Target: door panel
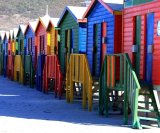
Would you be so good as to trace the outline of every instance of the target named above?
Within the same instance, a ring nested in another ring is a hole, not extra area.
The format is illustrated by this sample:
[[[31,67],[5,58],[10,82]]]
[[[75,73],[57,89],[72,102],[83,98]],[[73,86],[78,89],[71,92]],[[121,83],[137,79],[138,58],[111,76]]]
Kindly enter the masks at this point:
[[[65,69],[67,69],[69,58],[71,53],[73,49],[71,48],[73,47],[72,40],[73,42],[72,37],[72,30],[66,30],[65,33]]]
[[[102,65],[106,54],[107,49],[106,44],[107,46],[106,42],[107,44],[106,40],[107,34],[107,24],[108,23],[104,22],[102,24],[102,54],[101,59],[101,63]]]
[[[71,36],[70,34],[71,40],[71,53],[74,53],[74,30],[71,30]]]
[[[133,56],[133,65],[138,78],[140,77],[140,54],[141,50],[140,52],[141,37],[141,16],[136,16],[134,20],[135,21],[134,24],[134,42],[135,48],[134,46],[133,50],[134,48],[133,53],[134,51]]]
[[[93,60],[92,64],[93,64],[92,68],[92,72],[93,76],[98,77],[100,73],[101,63],[101,50],[102,48],[101,43],[102,45],[101,41],[102,35],[101,37],[102,33],[102,27],[101,23],[99,24],[95,24],[94,27],[93,42]]]
[[[147,38],[146,41],[147,45],[146,50],[147,48],[146,52],[147,50],[146,55],[146,81],[151,82],[152,80],[152,67],[153,59],[152,50],[154,35],[154,13],[149,13],[147,16],[147,32],[146,30],[147,34]]]
[[[92,65],[93,63],[92,69],[93,67],[92,72],[93,76],[97,75],[96,74],[97,58],[97,53],[98,39],[98,24],[95,24],[93,28],[94,28],[93,35],[93,60]]]

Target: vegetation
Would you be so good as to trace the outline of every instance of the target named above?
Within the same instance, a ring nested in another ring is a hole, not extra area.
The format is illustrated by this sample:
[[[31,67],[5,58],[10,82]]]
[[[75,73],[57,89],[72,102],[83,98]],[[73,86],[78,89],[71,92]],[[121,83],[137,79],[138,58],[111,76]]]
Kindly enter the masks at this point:
[[[80,6],[82,1],[85,1],[83,0],[0,0],[0,30],[8,30],[18,26],[20,23],[24,23],[30,20],[32,20],[38,18],[38,16],[44,16],[46,11],[46,5],[48,5],[49,9],[49,15],[52,17],[59,17],[61,14],[63,10],[66,5],[71,5]]]

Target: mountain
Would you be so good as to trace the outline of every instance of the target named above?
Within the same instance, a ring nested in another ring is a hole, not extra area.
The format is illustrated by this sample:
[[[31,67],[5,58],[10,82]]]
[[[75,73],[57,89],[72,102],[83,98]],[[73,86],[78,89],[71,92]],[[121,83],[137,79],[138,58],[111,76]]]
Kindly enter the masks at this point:
[[[69,5],[74,6],[81,6],[81,5],[84,0],[0,0],[0,30],[8,30],[18,26],[20,24],[25,23],[32,20],[37,18],[40,16],[44,16],[46,12],[46,7],[48,4],[49,14],[52,17],[60,17],[61,14],[65,7],[65,6]]]

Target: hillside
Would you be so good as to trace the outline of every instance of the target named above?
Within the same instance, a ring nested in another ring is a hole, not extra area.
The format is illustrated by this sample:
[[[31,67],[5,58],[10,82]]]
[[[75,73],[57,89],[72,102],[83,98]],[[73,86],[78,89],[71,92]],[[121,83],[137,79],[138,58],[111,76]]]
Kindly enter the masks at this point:
[[[59,17],[63,10],[66,5],[71,5],[80,6],[82,1],[85,1],[83,0],[31,0],[0,0],[0,30],[8,30],[18,26],[21,23],[25,23],[30,20],[37,18],[38,16],[42,16],[45,15],[46,9],[46,5],[50,6],[49,7],[49,15],[52,17]]]

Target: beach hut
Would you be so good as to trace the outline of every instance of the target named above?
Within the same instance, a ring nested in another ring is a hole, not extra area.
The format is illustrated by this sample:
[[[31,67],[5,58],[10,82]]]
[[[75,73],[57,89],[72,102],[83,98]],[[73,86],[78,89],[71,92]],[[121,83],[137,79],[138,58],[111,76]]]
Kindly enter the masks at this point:
[[[37,20],[30,22],[29,21],[25,32],[26,45],[25,43],[26,51],[26,55],[32,55],[32,61],[35,62],[35,48],[36,42],[35,35],[35,31],[38,24],[38,18]]]
[[[19,25],[17,36],[18,48],[17,46],[18,50],[18,55],[25,55],[26,51],[25,42],[25,35],[24,34],[27,27],[27,25],[20,24],[22,25]]]
[[[12,54],[14,55],[18,54],[18,43],[17,38],[18,28],[14,28],[13,30],[12,39]]]
[[[3,74],[3,42],[5,34],[5,31],[0,31],[0,74]]]
[[[14,80],[17,81],[22,84],[23,82],[24,84],[24,76],[23,78],[24,72],[24,57],[26,50],[24,43],[25,45],[25,38],[24,33],[26,29],[27,25],[19,25],[18,31],[17,33],[17,37],[16,42],[17,40],[16,49],[16,54],[14,60]]]
[[[13,30],[10,30],[9,33],[8,48],[8,55],[11,55],[12,53],[12,40],[13,34]]]
[[[92,1],[88,8],[83,17],[88,19],[87,20],[87,45],[86,49],[87,56],[89,63],[90,69],[92,73],[92,76],[97,77],[99,77],[100,72],[103,61],[106,54],[120,53],[121,52],[122,42],[122,14],[123,4],[109,3],[106,2],[102,0],[92,0]]]
[[[48,41],[48,54],[46,55],[51,55],[58,54],[58,50],[59,36],[58,31],[59,29],[57,25],[59,20],[59,18],[51,18],[48,25],[47,30],[48,39],[47,37]]]
[[[139,79],[144,80],[153,84],[156,88],[160,88],[160,78],[156,75],[160,75],[159,67],[160,67],[159,41],[160,39],[160,19],[159,15],[160,13],[157,9],[160,4],[160,2],[159,1],[155,1],[151,2],[151,0],[145,1],[131,0],[134,2],[130,3],[129,1],[125,2],[124,17],[124,26],[123,39],[124,37],[123,44],[123,52],[128,53],[130,57],[132,63],[135,69],[137,75]]]
[[[62,95],[62,75],[60,67],[60,64],[58,58],[58,52],[59,38],[60,38],[58,32],[59,28],[57,26],[59,19],[60,18],[51,18],[49,22],[49,24],[47,28],[48,44],[48,53],[45,57],[45,62],[43,72],[43,91],[46,93],[48,93],[48,91],[54,91],[56,96],[58,95],[60,98]]]
[[[138,101],[138,103],[145,103],[145,106],[141,111],[138,106],[138,113],[137,111],[138,116],[141,116],[137,119],[140,120],[133,125],[136,127],[140,128],[144,127],[142,125],[144,120],[152,121],[156,121],[157,122],[159,127],[160,127],[160,115],[157,109],[157,106],[159,106],[159,102],[157,97],[156,92],[160,87],[160,77],[159,79],[160,72],[159,67],[160,69],[160,49],[159,45],[160,39],[160,10],[159,12],[160,1],[148,0],[144,1],[136,0],[132,0],[128,1],[125,1],[125,7],[123,13],[123,44],[122,49],[123,53],[128,53],[134,69],[142,87],[140,91],[140,93],[141,97],[145,97],[145,100]],[[147,119],[146,117],[142,117],[141,113],[144,112],[150,111],[151,109],[155,112],[157,112],[155,116],[150,115],[150,113],[147,114]],[[153,104],[149,104],[149,98],[152,103]],[[139,122],[140,122],[139,126],[135,125]]]
[[[14,68],[14,56],[12,50],[13,44],[12,46],[13,42],[12,44],[13,34],[13,30],[10,30],[9,34],[8,49],[8,53],[7,68],[7,77],[12,80],[13,80]]]
[[[67,6],[64,10],[60,17],[60,19],[58,23],[58,27],[60,28],[60,40],[59,51],[58,55],[60,60],[61,68],[61,69],[64,75],[67,68],[68,60],[71,53],[85,53],[86,51],[86,19],[84,19],[82,18],[87,8],[88,7],[81,7],[71,6]]]
[[[10,32],[6,31],[4,36],[3,45],[3,74],[5,78],[7,74],[7,63],[8,55],[8,51],[9,37],[9,33]]]
[[[45,55],[49,54],[49,46],[48,44],[49,42],[47,38],[48,38],[47,30],[48,24],[49,26],[50,16],[48,15],[43,16],[45,17],[39,17],[39,21],[35,32],[36,36],[36,40],[37,52],[37,57],[40,55]]]
[[[50,18],[50,17],[47,13],[45,16],[41,17],[39,17],[39,19],[37,27],[35,31],[36,39],[36,53],[35,53],[37,60],[36,70],[37,68],[36,73],[36,86],[37,90],[43,91],[42,90],[42,85],[43,71],[45,59],[45,55],[49,54],[49,49],[50,45],[49,47],[50,40],[47,38],[51,35],[47,34],[47,28],[49,24]]]
[[[25,40],[26,53],[24,63],[25,68],[24,71],[24,83],[26,86],[27,82],[29,82],[30,87],[34,87],[34,71],[36,70],[35,66],[36,67],[35,63],[37,58],[35,55],[36,52],[35,47],[36,42],[35,41],[35,31],[38,23],[38,19],[32,22],[28,22],[28,24],[24,34],[25,34],[25,38],[26,42]]]

